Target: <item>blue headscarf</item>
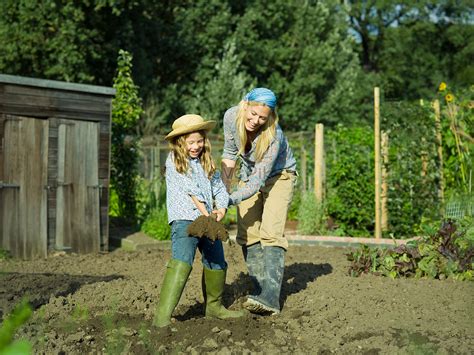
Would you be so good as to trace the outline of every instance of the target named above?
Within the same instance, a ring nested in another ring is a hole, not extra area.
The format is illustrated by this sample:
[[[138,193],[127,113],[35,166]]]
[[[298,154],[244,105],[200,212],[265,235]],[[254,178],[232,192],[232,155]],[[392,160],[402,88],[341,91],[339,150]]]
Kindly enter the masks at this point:
[[[277,104],[277,99],[274,93],[270,90],[266,88],[255,88],[245,95],[243,99],[246,101],[253,101],[263,103],[265,104],[273,110],[274,110]]]

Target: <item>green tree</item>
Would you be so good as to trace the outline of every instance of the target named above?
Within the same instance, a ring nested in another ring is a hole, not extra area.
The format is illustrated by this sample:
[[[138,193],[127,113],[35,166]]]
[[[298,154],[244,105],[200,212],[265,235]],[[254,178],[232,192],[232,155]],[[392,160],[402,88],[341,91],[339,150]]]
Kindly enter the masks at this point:
[[[474,72],[472,57],[474,53],[474,27],[472,23],[474,14],[472,3],[447,0],[400,1],[390,0],[371,0],[369,1],[346,1],[343,7],[351,26],[351,31],[355,36],[362,66],[366,73],[372,73],[378,85],[383,87],[386,97],[401,99],[418,99],[422,97],[433,96],[435,87],[442,80],[451,81],[464,86],[470,85]]]
[[[6,0],[0,2],[0,65],[0,72],[11,74],[69,81],[87,82],[93,82],[95,78],[92,72],[91,62],[100,57],[100,46],[93,40],[97,35],[96,29],[87,27],[86,4],[80,6],[73,2],[65,1],[45,0],[40,2],[25,0]]]
[[[237,53],[241,54],[243,66],[251,77],[255,78],[258,86],[267,86],[274,90],[279,98],[281,124],[286,128],[297,130],[311,129],[316,121],[331,124],[356,118],[358,106],[355,102],[358,78],[360,70],[356,54],[353,50],[354,44],[348,33],[348,28],[337,1],[329,1],[320,2],[306,1],[302,3],[280,0],[251,2],[236,24]]]
[[[126,51],[120,49],[117,64],[117,73],[114,79],[114,87],[116,90],[116,95],[112,104],[112,128],[111,183],[113,191],[118,198],[118,214],[127,219],[134,221],[136,217],[136,191],[138,172],[138,144],[135,136],[137,123],[143,111],[142,106],[142,101],[138,94],[138,88],[134,83],[132,76],[132,56]]]
[[[241,70],[241,64],[239,59],[235,52],[235,41],[231,41],[225,44],[223,58],[216,64],[214,69],[215,73],[207,83],[197,83],[194,91],[194,95],[187,106],[189,112],[197,112],[207,118],[217,120],[219,123],[226,109],[238,103],[248,89],[253,85],[247,74]]]

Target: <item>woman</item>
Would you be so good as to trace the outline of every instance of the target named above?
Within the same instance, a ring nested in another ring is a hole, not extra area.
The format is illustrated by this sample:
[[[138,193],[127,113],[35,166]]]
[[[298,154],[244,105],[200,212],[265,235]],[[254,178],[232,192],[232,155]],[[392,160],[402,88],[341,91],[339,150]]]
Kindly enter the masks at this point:
[[[243,306],[251,312],[261,314],[280,314],[280,296],[284,267],[284,257],[289,244],[283,234],[288,210],[291,201],[296,180],[296,162],[287,140],[278,124],[278,116],[276,112],[277,99],[274,93],[266,88],[257,88],[250,91],[238,105],[227,110],[224,116],[224,130],[225,140],[222,158],[222,170],[223,180],[229,192],[237,158],[241,161],[238,187],[230,196],[230,204],[237,205],[238,217],[237,242],[241,245],[249,273],[255,287]]]

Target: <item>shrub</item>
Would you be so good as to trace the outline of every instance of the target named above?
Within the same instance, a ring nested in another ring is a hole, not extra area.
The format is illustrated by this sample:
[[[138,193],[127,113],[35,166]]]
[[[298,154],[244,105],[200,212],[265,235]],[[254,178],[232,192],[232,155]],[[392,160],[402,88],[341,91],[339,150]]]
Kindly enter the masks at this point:
[[[27,322],[32,314],[32,309],[27,300],[25,298],[17,305],[11,313],[2,323],[0,327],[0,354],[31,354],[32,352],[31,344],[25,340],[14,341],[14,335],[17,329]]]
[[[167,211],[165,206],[153,208],[145,220],[141,227],[141,229],[144,233],[153,238],[159,240],[170,240],[170,233],[171,229],[168,221]]]
[[[352,262],[349,270],[350,276],[358,276],[364,273],[372,273],[392,277],[426,277],[439,279],[452,278],[459,280],[474,280],[474,228],[473,219],[469,217],[462,220],[456,221],[449,219],[444,221],[438,231],[432,235],[397,247],[393,250],[380,248],[370,248],[366,246],[362,246],[357,250],[348,254],[348,260]]]
[[[327,217],[325,213],[325,205],[318,202],[316,200],[314,193],[310,192],[306,192],[301,194],[301,202],[299,206],[298,213],[298,229],[301,234],[312,235],[318,235],[324,234],[327,230],[326,223]]]
[[[374,179],[373,156],[373,130],[369,127],[356,127],[350,128],[339,125],[333,130],[328,131],[326,141],[326,164],[327,196],[326,200],[328,214],[343,231],[351,236],[366,236],[372,233],[374,226],[373,216],[374,212],[374,192],[373,183]]]

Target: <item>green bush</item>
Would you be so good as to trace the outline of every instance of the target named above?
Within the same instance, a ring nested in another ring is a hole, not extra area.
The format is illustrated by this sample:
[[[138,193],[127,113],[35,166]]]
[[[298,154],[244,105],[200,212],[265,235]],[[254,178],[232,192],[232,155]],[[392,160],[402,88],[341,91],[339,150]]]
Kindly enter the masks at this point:
[[[459,280],[474,280],[474,221],[470,216],[458,221],[449,219],[444,221],[437,232],[429,236],[399,246],[394,249],[374,248],[362,246],[357,250],[348,254],[348,260],[352,262],[349,271],[350,276],[358,276],[364,273],[372,273],[393,278],[400,277],[424,277],[440,279],[451,278]]]
[[[119,50],[117,72],[115,77],[113,86],[116,90],[116,94],[112,102],[112,126],[111,149],[111,190],[114,190],[111,194],[114,198],[111,207],[112,215],[124,217],[135,223],[136,215],[136,188],[138,176],[138,145],[136,137],[136,128],[138,120],[143,111],[141,99],[138,94],[138,87],[134,84],[132,76],[132,58],[131,54],[123,50]]]
[[[326,234],[327,230],[327,217],[325,213],[325,205],[317,202],[314,193],[310,192],[306,192],[301,194],[301,202],[299,206],[298,213],[298,229],[299,233],[306,235],[319,235]]]
[[[427,105],[420,105],[420,103],[398,102],[392,102],[383,104],[382,127],[388,133],[389,141],[389,154],[387,167],[388,175],[388,200],[387,204],[389,225],[389,233],[398,237],[411,237],[423,219],[440,220],[441,203],[438,196],[439,186],[439,170],[437,152],[435,127],[432,108]]]
[[[0,327],[0,354],[16,354],[20,355],[32,353],[32,348],[30,343],[25,340],[14,341],[14,335],[18,328],[25,324],[31,316],[33,311],[27,300],[25,298],[17,305],[11,313],[2,323]]]
[[[168,222],[167,210],[164,206],[153,208],[145,220],[140,229],[147,235],[155,239],[160,240],[169,240],[171,236],[170,235],[171,228]]]
[[[364,236],[371,235],[374,228],[374,190],[373,183],[374,179],[373,148],[373,130],[369,127],[346,127],[339,125],[334,129],[327,132],[325,140],[326,154],[326,173],[327,195],[326,201],[328,215],[332,218],[339,229],[349,236]]]
[[[230,206],[232,207],[229,207],[225,216],[222,222],[226,227],[230,227],[229,226],[237,223],[237,208],[234,206]]]

